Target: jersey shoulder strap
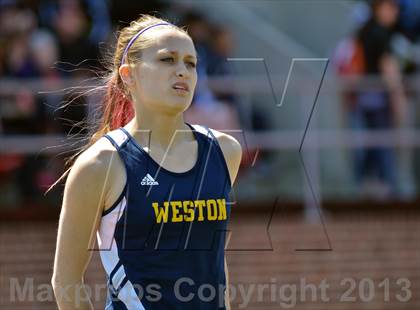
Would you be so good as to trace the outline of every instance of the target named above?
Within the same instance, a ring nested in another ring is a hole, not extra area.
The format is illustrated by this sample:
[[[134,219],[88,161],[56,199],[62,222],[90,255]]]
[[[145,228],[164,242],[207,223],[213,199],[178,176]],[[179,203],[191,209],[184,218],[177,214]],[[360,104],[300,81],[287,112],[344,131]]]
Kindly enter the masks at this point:
[[[218,146],[219,146],[218,140],[217,139],[211,129],[203,125],[193,124],[190,125],[198,132],[203,134],[204,135]]]
[[[196,131],[201,133],[205,135],[209,141],[210,145],[209,151],[210,150],[214,147],[215,150],[217,154],[218,154],[223,166],[228,180],[229,186],[231,186],[231,182],[229,170],[225,156],[219,143],[212,130],[209,128],[203,125],[191,125]]]
[[[119,128],[107,133],[107,134],[103,136],[108,139],[114,147],[118,150],[127,142],[129,137],[128,136],[125,131],[121,128]]]

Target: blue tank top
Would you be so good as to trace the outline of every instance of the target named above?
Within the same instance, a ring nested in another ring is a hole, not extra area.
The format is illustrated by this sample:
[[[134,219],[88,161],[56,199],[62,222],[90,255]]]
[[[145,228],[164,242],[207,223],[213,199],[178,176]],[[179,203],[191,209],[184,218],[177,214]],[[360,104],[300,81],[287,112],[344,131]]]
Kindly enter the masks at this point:
[[[193,168],[185,172],[178,173],[167,170],[159,165],[136,141],[123,127],[112,131],[105,136],[117,150],[126,170],[127,180],[123,191],[115,203],[103,213],[97,235],[100,256],[108,279],[108,296],[105,309],[183,309],[225,309],[224,296],[225,289],[224,250],[228,220],[231,212],[229,195],[231,188],[229,172],[222,152],[217,140],[208,128],[198,125],[191,125],[186,123],[192,130],[198,145],[198,156]]]

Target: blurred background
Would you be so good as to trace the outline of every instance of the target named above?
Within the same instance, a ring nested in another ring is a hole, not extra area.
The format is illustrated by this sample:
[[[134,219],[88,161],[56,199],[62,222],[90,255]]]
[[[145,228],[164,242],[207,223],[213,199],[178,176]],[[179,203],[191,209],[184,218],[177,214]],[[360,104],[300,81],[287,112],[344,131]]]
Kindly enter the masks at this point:
[[[37,298],[37,286],[50,283],[63,184],[44,196],[45,191],[64,171],[64,163],[89,133],[83,126],[84,122],[93,123],[102,95],[88,90],[98,82],[116,39],[115,32],[143,13],[154,14],[186,27],[194,41],[199,58],[198,70],[199,80],[192,105],[185,114],[186,121],[206,125],[233,135],[242,143],[244,154],[239,174],[231,195],[233,206],[230,225],[231,238],[227,253],[231,284],[297,284],[298,293],[306,292],[299,285],[303,280],[318,285],[324,278],[329,285],[328,302],[310,297],[283,304],[267,290],[260,295],[255,292],[246,304],[239,294],[232,301],[232,309],[420,309],[420,107],[420,0],[330,1],[326,0],[274,1],[150,1],[146,3],[124,0],[0,0],[0,309],[57,309],[51,297]],[[88,283],[105,283],[105,275],[96,252],[85,277]],[[35,285],[35,296],[16,300],[16,285],[23,291],[26,282]],[[103,308],[106,293],[104,289],[94,302],[98,309]],[[346,291],[354,298],[351,302],[341,300]],[[345,279],[354,281],[354,289]]]

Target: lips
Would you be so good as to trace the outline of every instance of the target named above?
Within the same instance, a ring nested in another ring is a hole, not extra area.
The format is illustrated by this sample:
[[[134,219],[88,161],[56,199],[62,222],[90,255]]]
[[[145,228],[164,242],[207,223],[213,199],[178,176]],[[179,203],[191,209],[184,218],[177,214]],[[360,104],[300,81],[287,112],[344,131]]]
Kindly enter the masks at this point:
[[[172,85],[173,90],[174,89],[177,89],[186,91],[190,91],[189,90],[188,84],[187,84],[183,82],[177,82]]]

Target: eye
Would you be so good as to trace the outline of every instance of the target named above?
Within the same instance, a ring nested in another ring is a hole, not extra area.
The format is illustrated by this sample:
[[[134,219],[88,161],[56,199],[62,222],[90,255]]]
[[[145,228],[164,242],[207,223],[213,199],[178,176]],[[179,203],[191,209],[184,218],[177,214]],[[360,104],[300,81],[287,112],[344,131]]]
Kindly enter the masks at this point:
[[[189,65],[193,68],[197,67],[195,66],[197,65],[193,62],[188,62]]]
[[[172,57],[164,57],[166,58],[162,58],[161,61],[166,62],[173,62],[174,60],[174,58]]]

